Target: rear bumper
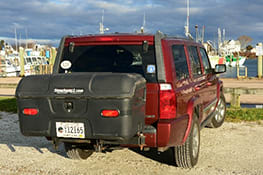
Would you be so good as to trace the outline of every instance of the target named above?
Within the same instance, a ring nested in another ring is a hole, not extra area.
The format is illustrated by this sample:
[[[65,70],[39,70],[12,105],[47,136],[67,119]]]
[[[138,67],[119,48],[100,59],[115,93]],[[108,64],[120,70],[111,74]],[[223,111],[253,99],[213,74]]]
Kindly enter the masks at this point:
[[[134,128],[138,128],[138,133],[141,129],[143,127],[136,124],[130,124],[133,122],[129,120],[132,118],[128,116],[120,116],[121,119],[114,121],[114,125],[110,126],[106,126],[102,127],[104,129],[99,130],[95,130],[92,126],[91,122],[89,120],[79,119],[71,120],[65,119],[53,120],[49,120],[41,122],[41,118],[32,118],[21,117],[20,120],[20,125],[21,133],[26,136],[43,136],[47,137],[56,138],[57,137],[57,133],[56,122],[69,122],[84,123],[85,129],[85,138],[77,140],[90,140],[95,139],[113,141],[118,141],[123,144],[137,136],[133,132],[129,132]],[[109,123],[113,124],[113,123],[110,122],[111,118],[110,120],[109,118]],[[123,123],[131,123],[128,125]],[[68,139],[66,138],[60,138],[63,139]]]

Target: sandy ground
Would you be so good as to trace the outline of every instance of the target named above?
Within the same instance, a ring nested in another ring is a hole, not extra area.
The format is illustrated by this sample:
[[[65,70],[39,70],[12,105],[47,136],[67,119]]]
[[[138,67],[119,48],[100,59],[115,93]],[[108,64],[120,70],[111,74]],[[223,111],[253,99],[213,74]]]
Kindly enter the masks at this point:
[[[52,144],[43,138],[35,137],[25,137],[20,134],[18,118],[16,114],[11,114],[0,112],[1,119],[0,120],[0,174],[13,174],[17,175],[26,174],[64,174],[76,175],[83,174],[141,174],[145,175],[164,174],[184,174],[201,175],[206,174],[217,175],[215,174],[224,175],[230,174],[237,175],[263,175],[263,121],[261,125],[253,123],[225,123],[221,128],[215,129],[204,128],[201,132],[201,150],[198,165],[192,169],[184,169],[173,167],[172,150],[159,154],[154,150],[147,152],[141,152],[137,150],[131,150],[127,149],[115,151],[111,153],[95,153],[88,159],[84,161],[78,161],[67,158],[62,143],[57,151],[54,150]]]

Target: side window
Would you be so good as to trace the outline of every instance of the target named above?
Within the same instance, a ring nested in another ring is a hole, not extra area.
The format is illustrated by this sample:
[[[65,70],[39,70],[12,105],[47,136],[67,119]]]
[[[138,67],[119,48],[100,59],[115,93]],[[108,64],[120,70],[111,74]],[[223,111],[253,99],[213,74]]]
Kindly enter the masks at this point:
[[[179,80],[189,77],[189,74],[187,61],[184,49],[184,46],[182,45],[174,45],[172,46],[172,50],[175,66],[176,72],[176,76],[177,80]]]
[[[199,58],[198,54],[197,47],[193,46],[189,46],[188,49],[189,56],[191,68],[193,76],[200,75],[202,74],[201,67],[200,59]]]
[[[204,48],[200,48],[200,51],[203,64],[204,70],[204,71],[206,74],[211,72],[211,68],[210,65],[206,52]]]

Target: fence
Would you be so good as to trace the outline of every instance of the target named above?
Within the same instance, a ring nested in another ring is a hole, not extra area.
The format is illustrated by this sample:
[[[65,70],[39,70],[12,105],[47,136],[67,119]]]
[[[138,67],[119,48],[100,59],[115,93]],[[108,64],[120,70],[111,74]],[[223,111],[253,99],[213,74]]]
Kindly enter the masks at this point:
[[[26,70],[26,74],[27,73],[31,75],[47,74],[51,74],[52,73],[53,65],[32,65],[29,70]]]
[[[230,93],[231,95],[231,106],[234,107],[240,107],[240,95],[244,94],[259,95],[263,95],[263,88],[242,88],[244,87],[236,88],[231,88],[225,87],[224,89],[224,93]]]

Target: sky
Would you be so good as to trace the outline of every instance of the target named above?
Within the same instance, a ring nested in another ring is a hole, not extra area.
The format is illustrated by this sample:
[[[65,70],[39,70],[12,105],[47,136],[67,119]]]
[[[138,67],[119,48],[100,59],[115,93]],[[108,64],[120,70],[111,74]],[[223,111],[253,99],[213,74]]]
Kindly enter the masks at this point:
[[[15,29],[16,29],[18,40],[20,37],[22,41],[27,38],[38,42],[47,43],[57,46],[62,36],[67,35],[77,35],[94,34],[99,33],[99,23],[101,22],[102,12],[104,9],[104,26],[110,29],[107,33],[121,32],[122,33],[132,33],[139,30],[143,23],[144,13],[146,18],[146,32],[154,33],[158,30],[169,35],[180,36],[184,36],[184,27],[186,23],[186,0],[21,0],[0,0],[0,39],[4,39],[11,42],[15,35]],[[195,30],[194,26],[198,25],[200,30],[205,25],[205,40],[217,41],[217,34],[218,28],[226,29],[226,39],[236,39],[242,35],[247,35],[253,39],[252,44],[254,45],[259,42],[263,42],[263,20],[262,16],[263,0],[190,0],[190,32],[195,37]]]

